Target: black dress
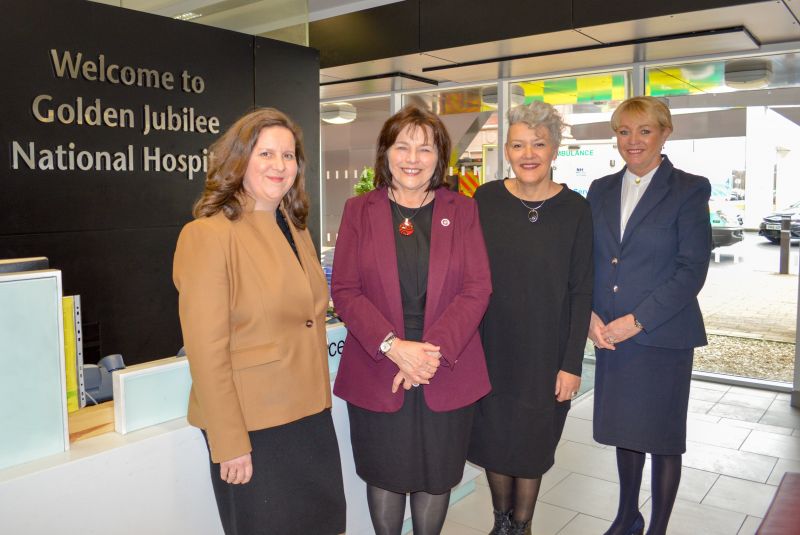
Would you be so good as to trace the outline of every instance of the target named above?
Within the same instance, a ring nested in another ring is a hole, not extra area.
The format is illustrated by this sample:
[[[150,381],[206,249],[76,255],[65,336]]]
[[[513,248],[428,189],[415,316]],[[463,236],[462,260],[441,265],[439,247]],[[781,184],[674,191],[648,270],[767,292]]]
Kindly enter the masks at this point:
[[[446,493],[462,479],[474,405],[446,412],[434,412],[426,405],[422,386],[405,391],[403,405],[399,411],[392,413],[375,412],[348,403],[352,445],[357,474],[370,485],[399,493],[423,491],[432,494]],[[392,213],[404,320],[405,340],[422,341],[428,276],[431,226],[434,201],[421,208],[413,219],[414,231],[410,236],[401,235],[397,228],[403,220],[399,210],[410,216],[414,212],[390,201]]]
[[[529,209],[507,190],[504,181],[492,181],[480,187],[476,194],[491,269],[493,293],[480,329],[493,391],[477,403],[468,459],[490,471],[523,478],[538,478],[552,466],[556,447],[562,432],[570,402],[557,403],[554,392],[557,373],[561,370],[580,376],[591,310],[592,278],[592,218],[587,200],[565,187],[538,208],[538,221],[531,223],[528,218]],[[529,206],[538,207],[541,201],[525,200]]]
[[[247,485],[230,485],[220,478],[220,466],[209,458],[212,484],[225,535],[304,535],[310,533],[322,535],[337,535],[346,530],[346,507],[338,445],[330,409],[326,409],[321,412],[283,425],[249,432],[252,451],[253,476]],[[277,222],[296,256],[297,250],[288,225],[279,209],[276,213]]]

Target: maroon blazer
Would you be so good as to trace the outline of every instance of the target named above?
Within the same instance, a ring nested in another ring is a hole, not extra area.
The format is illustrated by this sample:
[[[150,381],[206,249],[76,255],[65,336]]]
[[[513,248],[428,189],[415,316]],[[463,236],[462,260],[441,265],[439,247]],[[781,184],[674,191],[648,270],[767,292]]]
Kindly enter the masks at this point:
[[[334,394],[359,407],[378,412],[395,412],[403,405],[403,389],[392,395],[390,386],[399,368],[379,351],[379,345],[390,331],[404,339],[404,323],[391,210],[386,188],[381,188],[364,195],[349,199],[345,206],[337,240],[332,281],[332,295],[335,307],[347,326],[348,332],[334,387]],[[478,332],[478,326],[486,310],[491,292],[489,265],[475,201],[440,187],[436,192],[432,221],[429,268],[423,339],[441,347],[442,363],[429,385],[422,386],[427,404],[433,411],[448,411],[469,405],[488,393],[490,389],[484,354]]]

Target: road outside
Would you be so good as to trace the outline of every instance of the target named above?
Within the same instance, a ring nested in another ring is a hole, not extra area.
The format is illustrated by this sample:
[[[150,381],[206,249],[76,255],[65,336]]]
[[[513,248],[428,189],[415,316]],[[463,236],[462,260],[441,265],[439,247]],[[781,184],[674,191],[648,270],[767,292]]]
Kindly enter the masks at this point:
[[[712,257],[708,278],[699,298],[709,336],[709,346],[696,350],[695,369],[733,375],[792,382],[793,377],[798,289],[798,269],[799,247],[795,243],[791,248],[788,275],[778,275],[780,247],[772,244],[754,232],[746,232],[744,240],[736,245],[717,249]]]

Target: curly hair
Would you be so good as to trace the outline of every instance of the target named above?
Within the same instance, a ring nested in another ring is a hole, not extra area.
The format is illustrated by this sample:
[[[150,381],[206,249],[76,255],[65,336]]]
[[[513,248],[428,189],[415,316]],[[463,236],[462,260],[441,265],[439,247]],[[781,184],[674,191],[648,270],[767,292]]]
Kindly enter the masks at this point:
[[[244,176],[257,139],[264,128],[279,126],[287,129],[293,134],[295,142],[295,155],[298,167],[298,172],[293,184],[282,200],[282,204],[293,224],[300,229],[305,229],[309,208],[309,203],[305,188],[305,157],[302,138],[302,132],[299,126],[281,111],[273,108],[259,108],[245,115],[236,121],[209,149],[209,166],[204,190],[200,198],[195,204],[192,212],[195,218],[208,217],[222,211],[229,220],[236,220],[241,216]]]
[[[509,109],[507,113],[509,127],[518,123],[523,123],[532,129],[542,126],[549,132],[552,141],[555,147],[560,146],[563,130],[567,127],[558,111],[551,105],[547,103],[539,101],[534,101],[529,104],[522,104]]]

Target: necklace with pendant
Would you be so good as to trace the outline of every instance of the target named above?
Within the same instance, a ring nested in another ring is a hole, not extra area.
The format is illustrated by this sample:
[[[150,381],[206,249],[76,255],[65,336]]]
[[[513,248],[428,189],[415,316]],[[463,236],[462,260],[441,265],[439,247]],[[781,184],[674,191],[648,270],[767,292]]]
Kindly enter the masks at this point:
[[[532,207],[530,206],[521,199],[518,200],[529,210],[528,215],[528,220],[532,223],[536,223],[539,218],[538,208],[539,209],[545,204],[546,200],[542,201],[538,206]]]
[[[426,192],[420,205],[410,217],[405,216],[401,210],[400,206],[397,202],[392,190],[390,188],[389,192],[392,197],[396,211],[403,221],[398,225],[398,230],[401,235],[408,236],[412,235],[414,232],[414,227],[411,221],[419,212],[427,199],[429,191]]]
[[[517,198],[523,206],[528,209],[528,213],[527,217],[529,222],[533,223],[537,222],[539,218],[539,214],[538,210],[541,209],[548,199],[541,201],[541,203],[536,206],[532,206],[528,205],[525,201],[518,197]]]

